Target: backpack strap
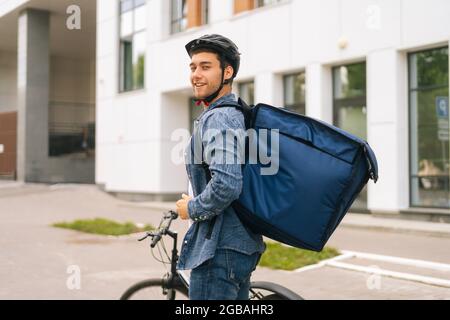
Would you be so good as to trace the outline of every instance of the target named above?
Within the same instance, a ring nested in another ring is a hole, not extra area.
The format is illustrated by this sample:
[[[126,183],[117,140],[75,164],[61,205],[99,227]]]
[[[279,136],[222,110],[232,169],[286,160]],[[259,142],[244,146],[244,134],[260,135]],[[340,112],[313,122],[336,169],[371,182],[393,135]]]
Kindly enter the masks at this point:
[[[251,128],[252,124],[252,110],[253,106],[249,106],[239,97],[237,103],[225,103],[220,105],[214,108],[233,107],[242,112],[244,117],[245,127],[247,129]],[[207,183],[211,180],[212,176],[209,169],[209,165],[204,161],[203,156],[203,150],[202,152],[202,166],[204,170],[206,175]],[[214,216],[209,222],[207,236],[206,234],[206,239],[211,239],[212,233],[215,223],[217,216]]]
[[[240,98],[239,97],[237,103],[225,103],[218,106],[213,109],[227,107],[233,107],[242,112],[244,117],[245,126],[245,130],[251,128],[252,124],[252,113],[253,105],[250,106],[246,104],[246,102]]]

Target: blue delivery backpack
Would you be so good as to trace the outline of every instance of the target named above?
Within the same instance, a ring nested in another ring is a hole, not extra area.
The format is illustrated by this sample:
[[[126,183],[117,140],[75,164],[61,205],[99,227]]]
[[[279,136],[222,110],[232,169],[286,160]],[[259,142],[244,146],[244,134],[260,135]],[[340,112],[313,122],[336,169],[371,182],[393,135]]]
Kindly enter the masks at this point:
[[[367,142],[345,131],[319,120],[292,112],[285,109],[263,104],[248,106],[240,98],[236,104],[225,104],[217,107],[235,107],[243,112],[247,129],[254,129],[259,136],[259,129],[278,129],[278,170],[276,174],[262,175],[261,169],[269,166],[260,162],[249,162],[248,155],[249,144],[258,144],[258,148],[270,149],[270,133],[267,139],[246,139],[246,161],[243,165],[243,188],[240,196],[232,205],[244,225],[254,232],[275,240],[296,247],[320,252],[345,215],[353,202],[370,178],[376,183],[378,176],[378,169],[375,155]]]

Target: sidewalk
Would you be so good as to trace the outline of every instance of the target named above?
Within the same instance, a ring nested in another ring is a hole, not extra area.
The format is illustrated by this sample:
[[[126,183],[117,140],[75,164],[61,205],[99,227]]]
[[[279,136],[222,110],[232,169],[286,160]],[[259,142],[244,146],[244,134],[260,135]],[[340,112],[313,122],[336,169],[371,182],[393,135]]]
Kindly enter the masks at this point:
[[[429,222],[401,219],[375,217],[369,214],[347,213],[339,227],[380,231],[402,233],[430,236],[450,238],[450,224],[446,223]],[[122,204],[122,206],[127,207],[144,209],[146,208],[154,210],[175,210],[175,202],[130,202]]]
[[[362,214],[348,213],[340,225],[341,227],[352,228],[391,232],[430,236],[450,238],[450,224],[446,223],[415,221],[402,219],[374,217],[370,215]]]
[[[100,190],[94,185],[59,184],[55,185],[35,184],[0,183],[0,203],[2,223],[0,227],[0,246],[5,249],[0,251],[0,299],[116,299],[133,283],[146,278],[161,277],[167,270],[163,265],[152,257],[148,242],[137,242],[138,235],[119,237],[107,237],[51,227],[54,222],[103,217],[122,222],[128,221],[158,225],[162,211],[176,208],[173,202],[132,202],[120,200]],[[375,218],[363,215],[349,214],[330,240],[330,245],[348,255],[350,250],[354,254],[345,261],[339,260],[301,272],[274,270],[258,266],[252,281],[272,281],[288,287],[308,299],[450,299],[449,288],[430,284],[439,280],[450,281],[450,252],[450,237],[427,237],[408,234],[399,234],[397,226],[405,232],[410,228],[415,232],[429,232],[449,234],[446,224]],[[66,283],[73,276],[69,272],[73,266],[78,267],[82,281],[80,289],[69,288]],[[179,219],[172,224],[182,238],[188,227],[186,222]],[[444,271],[422,267],[427,265],[438,266],[446,264]],[[364,228],[377,228],[393,232],[371,231]],[[412,259],[421,259],[420,264],[411,266]],[[372,273],[376,265],[380,275]],[[407,280],[413,275],[416,281]],[[409,258],[407,265],[403,258]]]

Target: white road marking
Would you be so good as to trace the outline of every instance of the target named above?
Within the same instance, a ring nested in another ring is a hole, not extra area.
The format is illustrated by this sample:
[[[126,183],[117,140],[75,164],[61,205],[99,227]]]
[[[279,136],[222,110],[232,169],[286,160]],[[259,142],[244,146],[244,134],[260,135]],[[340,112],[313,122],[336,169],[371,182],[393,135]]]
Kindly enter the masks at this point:
[[[350,258],[354,257],[352,256],[354,255],[346,253],[348,254],[343,254],[326,260],[322,260],[322,261],[316,264],[312,265],[310,265],[294,270],[294,272],[298,273],[312,270],[320,268],[325,266],[329,263],[334,261],[338,261]]]
[[[401,265],[414,266],[414,267],[423,268],[441,271],[450,272],[450,264],[439,263],[422,260],[402,258],[398,257],[388,256],[368,253],[349,251],[343,250],[342,253],[344,254],[353,255],[353,257],[364,259],[380,261],[388,262]]]
[[[316,264],[297,269],[294,272],[298,273],[313,270],[327,266],[337,268],[385,276],[405,280],[443,287],[450,288],[450,280],[407,273],[391,271],[380,268],[367,267],[344,262],[341,261],[348,259],[357,258],[386,262],[401,265],[412,266],[418,268],[430,269],[439,271],[450,272],[450,264],[439,263],[422,260],[402,258],[398,257],[351,251],[347,250],[341,250],[342,254],[336,257],[326,260],[324,260]]]
[[[332,262],[327,263],[327,266],[367,273],[380,275],[399,279],[406,280],[423,283],[425,284],[439,286],[443,287],[450,288],[450,280],[443,279],[418,275],[414,274],[398,272],[377,268],[360,266],[346,263],[332,261]]]

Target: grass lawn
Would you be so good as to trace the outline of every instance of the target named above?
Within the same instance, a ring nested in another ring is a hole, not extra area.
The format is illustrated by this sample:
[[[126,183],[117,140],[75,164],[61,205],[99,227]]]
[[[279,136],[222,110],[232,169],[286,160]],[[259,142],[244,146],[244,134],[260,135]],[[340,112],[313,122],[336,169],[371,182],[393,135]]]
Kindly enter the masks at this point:
[[[326,247],[320,252],[316,252],[285,246],[276,242],[266,242],[267,248],[260,261],[259,265],[273,269],[294,270],[308,265],[315,264],[323,260],[331,258],[340,254],[338,250],[330,247]],[[101,218],[77,220],[71,222],[62,222],[53,224],[52,226],[60,228],[70,229],[88,233],[104,235],[111,235],[116,236],[152,230],[155,228],[151,225],[139,226],[132,222],[121,223],[107,219]]]
[[[273,269],[294,270],[308,265],[315,264],[323,260],[332,258],[340,254],[338,250],[330,247],[326,247],[320,252],[316,252],[285,246],[279,243],[271,242],[266,242],[267,248],[260,261],[259,265]]]
[[[132,222],[118,223],[118,222],[102,218],[96,218],[94,219],[76,220],[72,222],[62,222],[53,224],[52,226],[60,228],[70,229],[88,233],[104,235],[115,235],[113,236],[124,235],[139,232],[152,230],[155,228],[150,225],[138,226]]]

